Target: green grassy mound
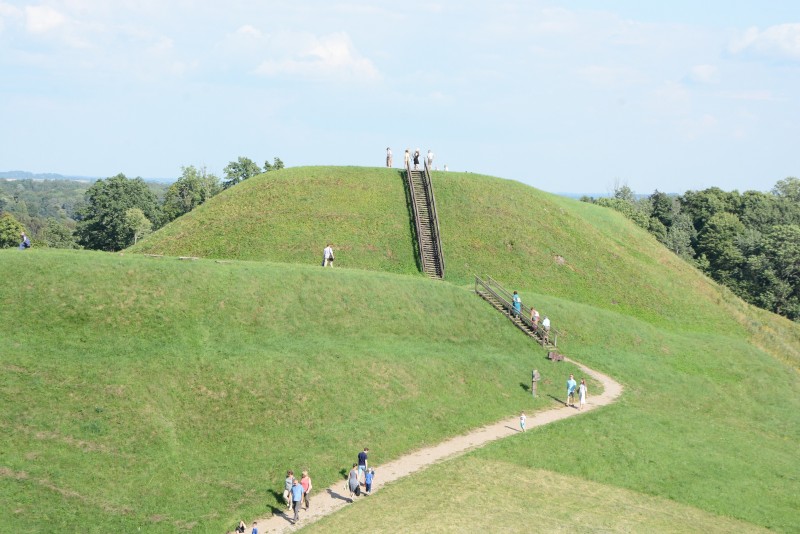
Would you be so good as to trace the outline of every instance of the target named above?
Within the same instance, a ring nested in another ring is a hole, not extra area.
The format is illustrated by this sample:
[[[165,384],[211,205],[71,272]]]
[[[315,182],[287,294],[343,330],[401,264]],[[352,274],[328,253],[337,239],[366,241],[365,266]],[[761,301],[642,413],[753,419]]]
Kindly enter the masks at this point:
[[[800,326],[746,305],[662,248],[654,239],[611,210],[549,195],[518,183],[469,174],[433,173],[447,265],[446,283],[426,281],[416,269],[402,177],[391,169],[318,168],[275,171],[238,185],[151,236],[131,251],[282,262],[278,264],[197,262],[81,253],[2,253],[0,261],[9,274],[0,294],[4,347],[0,349],[5,377],[2,487],[14,504],[0,522],[22,527],[41,502],[70,529],[97,514],[105,524],[165,531],[193,527],[203,531],[261,515],[272,504],[285,466],[311,468],[318,489],[334,478],[360,447],[368,444],[377,465],[410,449],[531,406],[522,386],[535,364],[544,372],[549,393],[561,397],[568,366],[542,366],[534,346],[495,311],[467,291],[475,274],[488,274],[520,292],[524,301],[547,313],[562,333],[558,344],[567,354],[625,383],[625,394],[616,405],[475,451],[468,461],[502,461],[533,477],[535,469],[582,479],[586,491],[613,487],[622,499],[651,499],[691,518],[688,507],[720,518],[719,532],[738,521],[791,533],[800,522],[796,443],[800,437]],[[510,498],[507,487],[486,488],[484,504],[475,511],[490,516],[497,502]],[[319,269],[322,246],[330,241],[338,248],[337,263],[354,269]],[[648,523],[646,514],[627,518],[643,531],[664,523],[660,515]],[[564,517],[577,517],[586,510],[576,501],[562,503]],[[392,515],[370,510],[372,524],[391,524]],[[605,518],[618,512],[613,498],[598,513]],[[428,531],[440,527],[437,516],[423,514]],[[459,497],[450,492],[446,507],[458,514]],[[627,529],[624,516],[608,528]],[[363,388],[356,395],[348,388],[353,381]]]
[[[548,402],[543,397],[535,402],[520,384],[543,354],[476,297],[454,286],[417,278],[342,269],[245,262],[184,261],[86,252],[0,251],[5,283],[0,284],[0,331],[1,413],[0,464],[0,524],[10,531],[35,529],[76,531],[221,532],[240,517],[250,518],[269,513],[287,468],[310,468],[320,489],[333,482],[366,444],[373,448],[372,460],[381,462],[523,409],[532,411]],[[561,388],[548,379],[543,385],[545,395]]]

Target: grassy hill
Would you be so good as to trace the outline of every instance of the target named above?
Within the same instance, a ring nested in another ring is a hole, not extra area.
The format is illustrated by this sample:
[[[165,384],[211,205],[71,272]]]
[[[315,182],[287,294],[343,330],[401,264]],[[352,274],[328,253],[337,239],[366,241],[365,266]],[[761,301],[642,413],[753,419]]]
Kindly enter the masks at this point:
[[[333,482],[365,443],[375,450],[375,461],[386,461],[412,449],[498,419],[521,408],[533,410],[548,403],[543,397],[534,402],[519,383],[528,376],[537,351],[500,316],[486,312],[484,303],[458,288],[419,278],[341,269],[249,262],[219,263],[85,252],[0,250],[5,283],[0,284],[0,351],[1,388],[0,489],[0,524],[13,531],[45,526],[50,530],[175,532],[184,529],[218,533],[239,517],[255,517],[278,502],[272,491],[281,487],[286,468],[310,467],[320,488]],[[554,395],[559,387],[548,381],[544,390]]]
[[[696,523],[720,531],[762,527],[789,532],[800,522],[797,442],[800,437],[800,327],[745,304],[675,257],[616,212],[539,192],[519,183],[470,174],[433,173],[447,264],[446,283],[428,281],[417,272],[402,176],[392,169],[318,168],[287,169],[252,178],[175,221],[130,251],[234,259],[232,263],[62,252],[2,253],[0,261],[9,274],[0,290],[1,338],[13,340],[0,349],[7,383],[0,390],[5,406],[1,488],[15,504],[0,523],[25,526],[35,504],[46,503],[67,530],[98,514],[105,525],[142,526],[148,530],[221,529],[274,503],[284,467],[311,466],[317,487],[324,487],[367,441],[377,465],[408,450],[500,416],[535,408],[521,386],[535,365],[543,370],[549,394],[560,397],[568,366],[546,366],[525,337],[468,291],[474,273],[488,274],[520,291],[524,301],[547,313],[563,333],[558,342],[568,354],[624,383],[627,391],[616,405],[493,445],[375,496],[343,513],[349,525],[369,506],[370,523],[402,531],[447,530],[439,519],[461,513],[476,530],[505,524],[498,502],[509,499],[508,486],[485,484],[485,472],[549,481],[555,499],[570,486],[575,494],[557,501],[561,516],[591,529],[678,530]],[[449,486],[446,498],[405,530],[406,518],[392,502],[412,499],[453,480],[467,489],[461,498]],[[321,249],[328,241],[338,249],[337,263],[352,269],[319,269]],[[522,517],[535,517],[542,498],[536,495],[511,508]],[[317,528],[337,533],[337,517]],[[475,504],[475,513],[460,512],[464,502]],[[656,510],[633,509],[640,501]]]

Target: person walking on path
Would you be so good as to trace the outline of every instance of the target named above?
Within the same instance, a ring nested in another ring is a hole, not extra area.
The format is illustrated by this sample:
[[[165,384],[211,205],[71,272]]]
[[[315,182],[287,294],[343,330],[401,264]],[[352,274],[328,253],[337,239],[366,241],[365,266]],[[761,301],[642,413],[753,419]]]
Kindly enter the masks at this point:
[[[313,487],[312,483],[307,471],[303,471],[301,476],[300,483],[303,488],[304,496],[304,500],[305,510],[308,510],[310,504],[309,497],[309,493]]]
[[[583,410],[582,409],[586,402],[587,387],[586,384],[585,379],[581,379],[581,382],[578,388],[579,402],[579,410]]]
[[[257,522],[255,520],[252,525],[252,529],[251,534],[258,534]]]
[[[291,492],[293,484],[294,478],[292,470],[288,470],[287,475],[285,480],[285,484],[283,493],[283,497],[287,506],[287,510],[291,508]]]
[[[429,170],[432,170],[432,166],[434,158],[434,155],[430,149],[429,148],[427,155],[427,162]]]
[[[359,472],[357,468],[357,464],[354,463],[352,468],[350,472],[349,471],[347,486],[349,490],[351,503],[354,499],[354,496],[359,494],[360,492]]]
[[[368,456],[369,448],[365,447],[358,455],[358,474],[360,479],[362,472],[366,472],[368,465]]]
[[[393,165],[393,159],[392,152],[390,147],[387,147],[386,162],[386,166],[390,169]]]
[[[300,483],[297,479],[294,479],[292,489],[291,489],[293,509],[294,511],[293,523],[296,524],[299,520],[299,512],[303,499],[304,494],[302,485]]]
[[[573,374],[570,374],[567,383],[567,397],[566,406],[574,406],[574,395],[577,384],[574,378]]]
[[[324,250],[323,255],[323,259],[322,266],[324,267],[329,266],[333,266],[334,259],[334,254],[332,244],[328,243]]]
[[[522,412],[520,416],[520,422],[519,422],[522,433],[526,431],[526,416],[524,412]]]
[[[371,467],[367,472],[365,476],[365,484],[366,494],[369,495],[371,494],[372,484],[373,483],[375,470]]]
[[[520,315],[521,307],[522,304],[521,299],[517,291],[513,291],[513,295],[512,299],[513,301],[514,315],[518,317]]]

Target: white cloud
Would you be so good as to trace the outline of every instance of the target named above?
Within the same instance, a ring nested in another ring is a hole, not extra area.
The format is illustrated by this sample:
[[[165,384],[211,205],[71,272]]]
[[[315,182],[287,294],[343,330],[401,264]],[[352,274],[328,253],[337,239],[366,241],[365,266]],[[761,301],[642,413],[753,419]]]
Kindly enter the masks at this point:
[[[37,34],[47,33],[64,26],[67,21],[67,17],[60,12],[50,7],[44,6],[28,6],[25,8],[26,20],[26,27],[29,32]]]
[[[738,38],[731,43],[729,49],[733,54],[752,54],[760,56],[781,58],[786,59],[800,60],[800,23],[774,25],[763,30],[756,27],[749,28]]]
[[[271,43],[276,51],[283,50],[288,57],[271,58],[264,61],[256,68],[255,72],[265,76],[285,77],[311,79],[334,79],[342,81],[368,81],[380,79],[380,73],[369,59],[361,57],[347,34],[341,32],[318,37],[308,34],[280,34]]]
[[[698,83],[707,84],[717,83],[719,80],[719,75],[717,67],[712,65],[703,64],[699,65],[696,65],[691,68],[690,75],[691,80]]]

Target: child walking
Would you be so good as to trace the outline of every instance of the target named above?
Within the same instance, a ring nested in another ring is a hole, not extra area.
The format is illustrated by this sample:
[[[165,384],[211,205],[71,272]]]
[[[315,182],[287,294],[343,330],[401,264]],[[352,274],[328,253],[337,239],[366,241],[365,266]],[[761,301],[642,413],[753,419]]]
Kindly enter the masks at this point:
[[[520,416],[519,422],[522,433],[526,431],[526,416],[524,412],[522,412]]]

